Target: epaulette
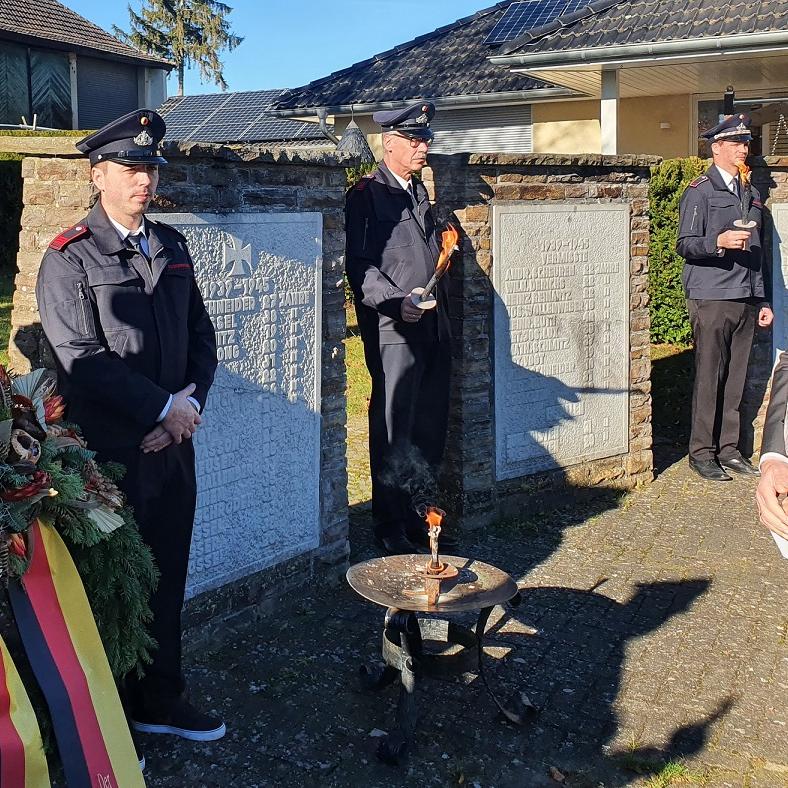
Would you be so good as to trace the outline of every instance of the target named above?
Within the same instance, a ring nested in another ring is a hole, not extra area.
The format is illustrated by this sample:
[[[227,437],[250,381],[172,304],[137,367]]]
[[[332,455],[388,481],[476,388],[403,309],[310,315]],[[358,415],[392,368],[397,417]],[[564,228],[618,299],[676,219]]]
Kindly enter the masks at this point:
[[[185,242],[187,241],[186,237],[176,228],[158,219],[156,219],[153,223],[161,227],[163,227],[177,235],[179,238]],[[154,221],[150,219],[151,218],[146,217],[147,221]]]
[[[66,246],[73,241],[89,235],[90,231],[86,224],[77,224],[60,233],[48,246],[57,251],[61,251]]]
[[[763,207],[763,203],[759,200],[757,199],[753,199],[752,204],[754,207],[761,208]]]
[[[689,186],[695,188],[710,179],[706,175],[701,175],[697,177],[691,182],[690,182]]]
[[[361,177],[353,187],[352,186],[350,191],[362,191],[368,186],[369,182],[373,180],[373,174],[369,174]]]

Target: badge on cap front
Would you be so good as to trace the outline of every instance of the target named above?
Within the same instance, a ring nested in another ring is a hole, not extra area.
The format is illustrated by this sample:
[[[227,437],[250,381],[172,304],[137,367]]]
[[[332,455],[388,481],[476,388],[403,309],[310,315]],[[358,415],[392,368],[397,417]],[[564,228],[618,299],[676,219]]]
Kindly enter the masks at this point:
[[[137,145],[142,146],[148,146],[152,145],[154,140],[149,133],[145,129],[132,139]]]

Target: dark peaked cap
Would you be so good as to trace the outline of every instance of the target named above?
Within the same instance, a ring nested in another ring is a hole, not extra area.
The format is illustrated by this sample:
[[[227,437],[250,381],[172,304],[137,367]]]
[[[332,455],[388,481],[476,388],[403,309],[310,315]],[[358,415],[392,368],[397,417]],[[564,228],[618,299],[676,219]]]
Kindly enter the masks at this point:
[[[91,166],[104,161],[115,161],[122,164],[135,165],[141,164],[166,165],[168,161],[162,157],[159,145],[166,131],[166,125],[160,114],[148,109],[139,109],[118,118],[76,143],[77,150],[89,155]]]
[[[704,132],[701,136],[710,142],[723,141],[744,142],[748,142],[752,140],[751,132],[749,127],[751,122],[750,116],[744,114],[736,114],[726,118],[716,126]]]
[[[429,128],[429,124],[435,113],[435,106],[430,102],[419,102],[404,109],[374,112],[372,120],[382,126],[384,132],[389,131],[397,131],[407,136],[425,139],[432,139],[434,135],[433,131]]]

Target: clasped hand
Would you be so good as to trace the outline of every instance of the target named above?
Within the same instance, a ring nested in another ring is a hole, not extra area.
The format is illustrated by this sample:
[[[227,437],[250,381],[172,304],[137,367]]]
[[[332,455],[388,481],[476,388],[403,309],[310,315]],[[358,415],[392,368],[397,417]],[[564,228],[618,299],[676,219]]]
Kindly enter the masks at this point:
[[[203,419],[188,398],[196,389],[195,384],[191,383],[182,390],[173,395],[172,403],[164,419],[144,437],[140,447],[144,453],[157,452],[173,443],[180,444],[183,440],[190,439]]]
[[[788,514],[784,503],[778,499],[788,493],[788,463],[779,460],[767,459],[761,466],[761,476],[756,493],[756,498],[761,523],[776,534],[788,539]]]

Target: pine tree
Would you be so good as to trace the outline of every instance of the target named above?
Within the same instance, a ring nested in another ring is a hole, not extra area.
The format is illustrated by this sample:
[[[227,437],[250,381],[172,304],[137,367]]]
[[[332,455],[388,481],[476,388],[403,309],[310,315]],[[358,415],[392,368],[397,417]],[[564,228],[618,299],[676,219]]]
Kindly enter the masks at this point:
[[[142,6],[139,13],[128,7],[132,32],[128,33],[113,25],[113,33],[124,42],[144,52],[171,60],[175,63],[178,71],[178,95],[184,95],[184,70],[194,64],[198,67],[202,81],[212,81],[224,91],[228,86],[222,73],[223,65],[218,55],[225,48],[232,51],[244,40],[231,32],[227,17],[233,8],[216,0],[142,0]]]

